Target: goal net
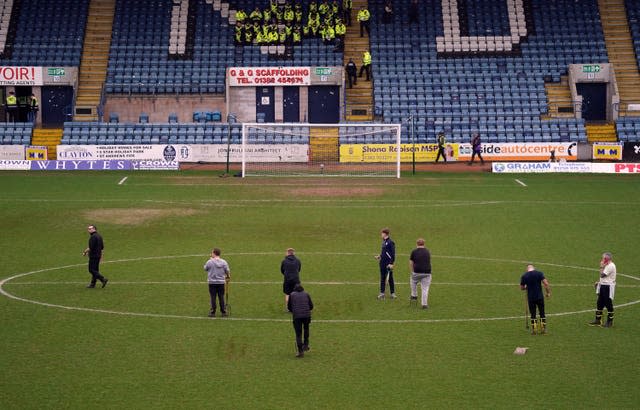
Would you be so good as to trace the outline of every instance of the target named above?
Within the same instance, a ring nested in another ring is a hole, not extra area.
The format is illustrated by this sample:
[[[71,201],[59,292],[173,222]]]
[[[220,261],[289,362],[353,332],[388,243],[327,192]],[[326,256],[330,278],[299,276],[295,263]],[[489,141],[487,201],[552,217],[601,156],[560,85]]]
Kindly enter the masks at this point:
[[[318,124],[298,123],[294,124],[276,123],[244,123],[242,127],[242,176],[377,176],[400,177],[401,124]]]

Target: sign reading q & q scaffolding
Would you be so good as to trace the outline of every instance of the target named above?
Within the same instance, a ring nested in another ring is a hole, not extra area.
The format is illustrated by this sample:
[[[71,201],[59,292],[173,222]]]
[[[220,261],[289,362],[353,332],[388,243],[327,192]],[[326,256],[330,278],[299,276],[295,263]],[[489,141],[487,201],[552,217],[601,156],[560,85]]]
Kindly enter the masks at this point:
[[[292,86],[307,86],[311,84],[311,67],[230,67],[227,71],[228,84],[231,86]]]

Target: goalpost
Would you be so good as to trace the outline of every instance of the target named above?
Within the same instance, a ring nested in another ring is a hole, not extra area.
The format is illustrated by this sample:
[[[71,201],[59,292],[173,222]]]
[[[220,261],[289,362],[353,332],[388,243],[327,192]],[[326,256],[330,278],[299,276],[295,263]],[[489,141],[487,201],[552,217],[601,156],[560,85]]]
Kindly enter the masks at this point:
[[[251,176],[314,176],[318,177],[341,176],[367,176],[400,178],[401,138],[401,125],[376,123],[358,124],[265,123],[242,123],[242,177]]]

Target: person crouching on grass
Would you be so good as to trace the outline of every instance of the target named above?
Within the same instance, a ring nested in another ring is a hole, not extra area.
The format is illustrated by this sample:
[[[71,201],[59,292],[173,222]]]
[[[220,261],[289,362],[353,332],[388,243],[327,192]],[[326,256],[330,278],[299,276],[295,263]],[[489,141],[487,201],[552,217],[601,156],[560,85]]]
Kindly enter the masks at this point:
[[[230,279],[230,272],[228,264],[224,259],[220,258],[221,251],[217,248],[214,248],[209,259],[204,266],[204,270],[207,271],[208,277],[208,283],[211,306],[209,317],[215,317],[216,309],[216,295],[218,298],[222,317],[227,317],[224,296],[225,281]]]
[[[304,357],[304,352],[309,350],[309,327],[311,320],[311,312],[314,306],[310,296],[304,289],[301,284],[297,283],[294,288],[293,291],[290,295],[288,302],[288,309],[292,314],[294,331],[295,332],[297,351],[296,357],[300,358]]]

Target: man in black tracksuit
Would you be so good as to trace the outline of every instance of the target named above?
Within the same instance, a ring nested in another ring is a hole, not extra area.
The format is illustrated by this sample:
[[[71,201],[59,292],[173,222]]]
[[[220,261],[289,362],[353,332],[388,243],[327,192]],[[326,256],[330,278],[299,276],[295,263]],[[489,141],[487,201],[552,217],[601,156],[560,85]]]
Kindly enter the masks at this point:
[[[380,254],[374,257],[379,261],[380,275],[380,294],[378,295],[378,299],[385,299],[385,288],[387,277],[387,275],[392,299],[396,299],[395,291],[395,287],[393,275],[393,266],[395,259],[395,244],[389,236],[390,229],[386,228],[381,231],[382,243]]]
[[[311,312],[313,309],[313,303],[309,294],[305,292],[303,287],[298,282],[295,286],[288,300],[288,310],[292,313],[293,321],[293,325],[296,337],[297,352],[296,357],[302,358],[304,356],[304,352],[309,350],[309,325],[311,321]],[[303,329],[304,331],[304,338],[303,335]]]
[[[103,288],[107,285],[108,279],[101,275],[99,271],[99,266],[101,259],[103,248],[104,250],[103,240],[101,236],[97,231],[96,225],[89,225],[87,229],[90,235],[88,246],[83,252],[83,256],[89,256],[88,270],[92,276],[91,282],[86,288],[95,288],[97,280],[100,280]]]
[[[280,270],[284,277],[283,288],[283,292],[285,295],[285,308],[288,307],[289,296],[293,290],[296,284],[300,283],[299,275],[301,268],[301,262],[295,255],[295,250],[292,248],[288,248],[286,257],[282,261]]]

